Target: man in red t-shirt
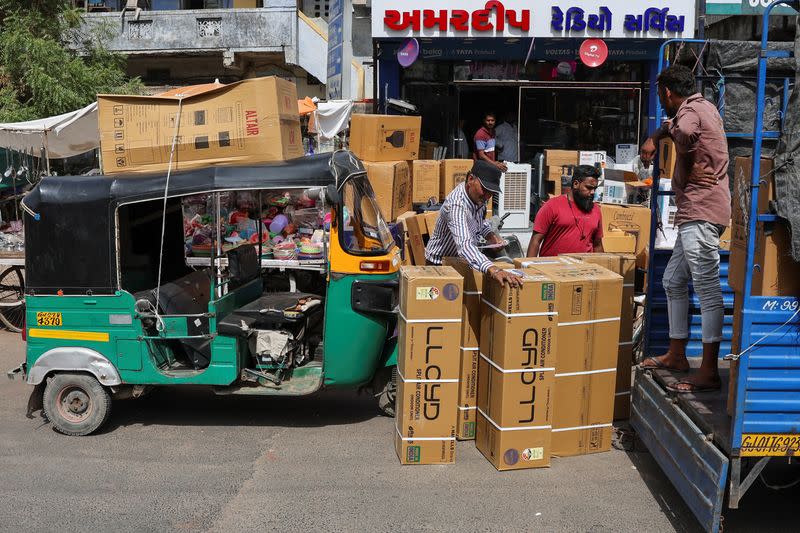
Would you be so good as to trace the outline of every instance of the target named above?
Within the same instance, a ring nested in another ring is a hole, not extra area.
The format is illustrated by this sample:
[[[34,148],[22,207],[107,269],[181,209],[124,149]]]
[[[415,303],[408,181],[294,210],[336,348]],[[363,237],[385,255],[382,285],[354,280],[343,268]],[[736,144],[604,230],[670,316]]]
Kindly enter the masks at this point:
[[[505,172],[507,168],[505,164],[497,161],[496,136],[495,130],[496,120],[494,113],[486,113],[484,116],[483,125],[474,136],[474,140],[476,151],[476,159],[485,161],[498,168],[501,172]]]
[[[527,257],[548,256],[555,256],[566,253],[598,253],[603,252],[602,240],[603,230],[601,210],[593,201],[600,173],[594,166],[581,165],[574,168],[571,186],[564,195],[551,199],[545,203],[537,214],[534,224],[534,234],[529,245],[527,253]]]

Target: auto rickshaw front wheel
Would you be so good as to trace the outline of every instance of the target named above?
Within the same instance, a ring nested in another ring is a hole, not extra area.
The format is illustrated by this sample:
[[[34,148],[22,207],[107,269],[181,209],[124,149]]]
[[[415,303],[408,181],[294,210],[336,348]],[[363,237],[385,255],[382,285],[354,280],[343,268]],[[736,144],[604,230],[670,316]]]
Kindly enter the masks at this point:
[[[109,417],[111,412],[111,396],[108,390],[104,387],[92,376],[84,374],[58,373],[48,380],[43,396],[43,410],[46,417],[51,423],[57,432],[71,436],[83,436],[91,434],[103,425]]]

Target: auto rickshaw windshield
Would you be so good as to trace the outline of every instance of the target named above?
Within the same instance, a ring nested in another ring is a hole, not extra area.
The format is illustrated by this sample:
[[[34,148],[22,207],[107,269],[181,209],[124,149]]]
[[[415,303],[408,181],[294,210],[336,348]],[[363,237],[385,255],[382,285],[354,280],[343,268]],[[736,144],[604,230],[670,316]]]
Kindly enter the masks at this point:
[[[347,180],[342,188],[342,216],[343,220],[341,236],[343,248],[351,253],[362,254],[382,254],[388,252],[395,243],[387,224],[375,200],[374,193],[366,175],[352,177]]]

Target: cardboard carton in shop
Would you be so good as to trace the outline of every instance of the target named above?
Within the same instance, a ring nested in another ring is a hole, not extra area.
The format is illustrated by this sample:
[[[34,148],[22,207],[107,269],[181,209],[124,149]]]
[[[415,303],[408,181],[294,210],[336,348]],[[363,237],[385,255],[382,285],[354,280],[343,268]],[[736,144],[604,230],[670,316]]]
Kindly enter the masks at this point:
[[[555,284],[548,276],[528,269],[514,271],[519,274],[522,287],[512,288],[491,278],[484,279],[480,342],[481,353],[502,368],[512,369],[527,368],[539,368],[542,361],[547,361],[549,365],[553,366],[553,356],[556,352],[556,333],[558,296]]]
[[[573,166],[578,165],[579,159],[579,152],[572,150],[561,150],[549,149],[544,151],[545,159],[545,165],[548,167],[556,167],[560,170],[562,166]]]
[[[636,239],[634,235],[626,233],[620,230],[612,230],[604,233],[602,240],[604,251],[614,253],[634,254],[636,250]]]
[[[350,149],[361,161],[382,162],[380,161],[414,160],[418,158],[420,141],[421,117],[388,115],[352,114],[350,128]]]
[[[410,210],[412,206],[411,197],[411,186],[408,165],[406,161],[392,161],[388,162],[364,162],[368,178],[374,192],[376,201],[383,215],[386,220],[394,220],[403,213]]]
[[[660,140],[659,145],[659,158],[658,162],[659,168],[659,178],[671,178],[674,176],[674,172],[677,154],[676,153],[674,144],[672,140],[668,138]]]
[[[633,236],[636,241],[635,252],[638,267],[647,268],[648,249],[650,233],[651,212],[648,208],[637,206],[606,204],[600,204],[604,234],[615,230],[619,230]]]
[[[447,159],[441,161],[440,174],[440,188],[439,197],[443,201],[451,191],[460,183],[464,182],[468,173],[472,168],[474,161],[465,159]]]
[[[183,88],[152,96],[118,95],[98,95],[98,120],[103,174],[165,172],[168,167],[174,138],[176,142],[172,163],[172,171],[180,171],[217,164],[243,165],[301,157],[303,153],[295,83],[275,77],[265,77],[245,80],[226,85],[217,83]],[[180,120],[177,124],[180,104]]]
[[[487,459],[491,463],[500,471],[547,467],[550,465],[551,429],[527,428],[518,428],[512,431],[505,431],[496,426],[479,411],[477,416],[476,435],[476,446]]]
[[[438,201],[439,197],[440,177],[440,161],[434,160],[415,160],[409,162],[411,174],[412,203],[427,203],[432,198]]]
[[[450,464],[455,463],[455,454],[456,442],[454,438],[439,439],[433,440],[415,440],[411,438],[402,437],[399,433],[395,435],[395,449],[402,465],[412,465],[416,464],[425,465]]]
[[[609,450],[618,358],[620,315],[623,280],[621,276],[598,265],[583,263],[569,264],[541,264],[531,268],[549,277],[556,284],[558,317],[555,396],[553,423],[552,454],[564,456]]]
[[[461,343],[462,348],[475,348],[479,347],[481,315],[481,297],[484,277],[483,273],[472,269],[466,261],[458,257],[445,257],[442,264],[452,266],[464,279]]]
[[[800,296],[800,265],[791,258],[791,232],[784,222],[779,221],[774,223],[757,222],[756,227],[756,236],[754,262],[761,268],[755,268],[752,274],[752,294],[767,296]],[[732,211],[730,257],[728,277],[728,285],[738,293],[744,293],[745,266],[749,213],[749,186],[752,173],[752,158],[737,157],[735,162],[734,181],[732,197]],[[770,159],[762,159],[759,172],[762,177],[759,191],[758,212],[763,213],[768,211],[769,202],[775,199],[774,180],[770,173],[774,162]]]

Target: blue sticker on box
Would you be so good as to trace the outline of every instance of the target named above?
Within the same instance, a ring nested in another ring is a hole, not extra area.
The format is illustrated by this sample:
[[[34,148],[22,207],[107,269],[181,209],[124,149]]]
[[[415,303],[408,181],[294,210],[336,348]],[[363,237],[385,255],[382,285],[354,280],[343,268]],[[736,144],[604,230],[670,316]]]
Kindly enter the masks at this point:
[[[457,285],[452,283],[444,284],[443,290],[443,294],[446,300],[453,301],[457,299],[460,293],[459,289]]]
[[[504,461],[507,465],[512,466],[518,463],[519,459],[519,452],[515,449],[508,449],[504,454]]]

